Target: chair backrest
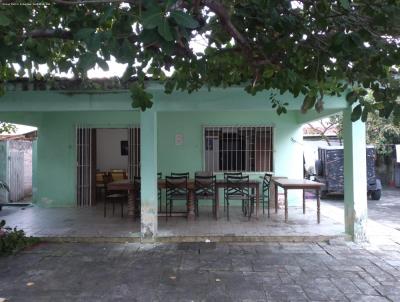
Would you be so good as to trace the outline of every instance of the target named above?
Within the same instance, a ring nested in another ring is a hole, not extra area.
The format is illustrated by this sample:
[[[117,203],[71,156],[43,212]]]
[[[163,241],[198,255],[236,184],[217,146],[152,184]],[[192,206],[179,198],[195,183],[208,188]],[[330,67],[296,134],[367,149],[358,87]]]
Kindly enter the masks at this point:
[[[248,175],[242,176],[244,175],[240,176],[227,176],[226,181],[226,191],[227,197],[232,196],[240,196],[249,195],[250,190],[249,183],[249,177]]]
[[[213,176],[213,172],[209,171],[196,171],[195,173],[195,177],[200,176]]]
[[[171,176],[174,177],[186,177],[188,180],[189,176],[189,172],[185,172],[181,173],[171,172]]]
[[[239,177],[243,176],[243,173],[241,172],[225,172],[224,175],[224,179],[226,182],[227,178],[228,177],[232,176]]]
[[[141,192],[141,177],[137,176],[134,176],[133,183],[134,181],[135,195],[137,200],[140,200]]]
[[[110,174],[103,174],[103,181],[106,195],[107,195],[109,191],[108,188],[107,184],[113,181],[113,180]]]
[[[122,170],[118,171],[113,171],[110,173],[113,181],[126,179],[126,172],[122,171]]]
[[[272,177],[272,173],[265,173],[263,180],[263,190],[265,190],[269,189],[269,188],[271,181]]]
[[[185,176],[166,176],[165,180],[166,186],[166,193],[167,199],[170,198],[174,198],[172,197],[180,195],[188,194],[188,178]]]
[[[134,181],[133,179],[134,183],[135,186],[139,186],[140,188],[141,181],[141,177],[138,176],[134,176]]]
[[[215,196],[216,192],[216,176],[203,176],[195,175],[195,194],[198,196]]]
[[[103,172],[96,172],[96,183],[104,183],[104,179],[103,177],[105,173]]]
[[[157,174],[158,179],[162,179],[162,174],[163,173],[159,172]]]

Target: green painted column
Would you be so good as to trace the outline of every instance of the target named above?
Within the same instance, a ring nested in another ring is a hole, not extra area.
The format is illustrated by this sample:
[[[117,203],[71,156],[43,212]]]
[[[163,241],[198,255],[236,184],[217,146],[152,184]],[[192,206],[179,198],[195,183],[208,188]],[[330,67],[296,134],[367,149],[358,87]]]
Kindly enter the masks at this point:
[[[37,167],[38,163],[37,156],[37,139],[32,141],[32,201],[36,203],[37,201]]]
[[[141,233],[142,241],[154,241],[157,232],[158,212],[158,207],[157,170],[157,113],[153,110],[147,109],[146,111],[141,113],[141,160]]]
[[[365,124],[361,120],[354,122],[351,121],[351,108],[343,111],[344,133],[344,195],[345,203],[344,207],[345,223],[345,229],[346,233],[350,234],[355,242],[360,242],[367,241],[367,222],[368,218],[367,211],[367,184],[366,161],[366,131]]]

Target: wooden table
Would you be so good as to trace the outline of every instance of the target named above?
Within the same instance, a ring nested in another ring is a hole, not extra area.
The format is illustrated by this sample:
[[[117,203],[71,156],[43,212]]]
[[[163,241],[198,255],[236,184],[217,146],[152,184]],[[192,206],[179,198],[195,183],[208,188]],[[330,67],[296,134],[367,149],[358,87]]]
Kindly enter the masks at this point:
[[[138,210],[138,205],[136,202],[136,189],[133,181],[125,179],[124,180],[114,181],[107,184],[107,190],[121,190],[128,191],[128,216],[136,217],[138,213],[136,213]],[[194,179],[188,179],[188,186],[189,196],[187,204],[187,217],[190,221],[195,219],[194,200],[195,183]],[[259,204],[260,200],[260,181],[256,180],[250,180],[249,185],[250,189],[255,189],[256,213],[256,217],[258,217]],[[216,217],[218,220],[219,198],[219,189],[227,187],[227,182],[223,180],[216,180],[216,188],[217,192],[216,197]],[[158,189],[166,189],[166,183],[164,179],[158,179]]]
[[[302,179],[293,179],[277,178],[273,178],[272,181],[275,186],[275,213],[277,213],[278,203],[278,186],[284,188],[285,216],[285,222],[289,221],[288,220],[288,208],[287,191],[290,189],[303,189],[303,214],[305,214],[305,189],[313,189],[316,191],[317,203],[317,220],[320,224],[320,191],[324,184],[318,182]],[[269,202],[268,205],[269,208]]]

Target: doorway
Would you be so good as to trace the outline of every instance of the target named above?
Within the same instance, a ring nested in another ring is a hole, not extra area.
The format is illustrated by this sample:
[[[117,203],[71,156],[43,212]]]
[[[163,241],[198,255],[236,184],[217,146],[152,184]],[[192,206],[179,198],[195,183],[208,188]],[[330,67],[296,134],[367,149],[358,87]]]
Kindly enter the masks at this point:
[[[135,176],[140,176],[140,127],[118,128],[102,128],[76,127],[77,162],[76,195],[77,206],[83,207],[95,205],[100,193],[97,189],[98,182],[97,175],[116,173],[122,178],[131,179]]]

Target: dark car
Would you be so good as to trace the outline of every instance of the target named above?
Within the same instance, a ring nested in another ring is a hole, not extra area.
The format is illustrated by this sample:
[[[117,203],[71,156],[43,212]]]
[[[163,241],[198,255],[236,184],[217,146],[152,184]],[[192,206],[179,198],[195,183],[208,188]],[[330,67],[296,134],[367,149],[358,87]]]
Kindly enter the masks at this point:
[[[325,186],[321,192],[321,197],[324,197],[328,194],[336,193],[337,194],[344,194],[344,151],[342,146],[330,146],[328,147],[318,148],[318,159],[315,163],[315,171],[316,173],[315,180],[325,184]],[[368,195],[374,200],[379,200],[381,196],[382,185],[380,179],[376,178],[375,167],[375,150],[373,146],[367,146],[366,150],[367,170],[367,187]]]

